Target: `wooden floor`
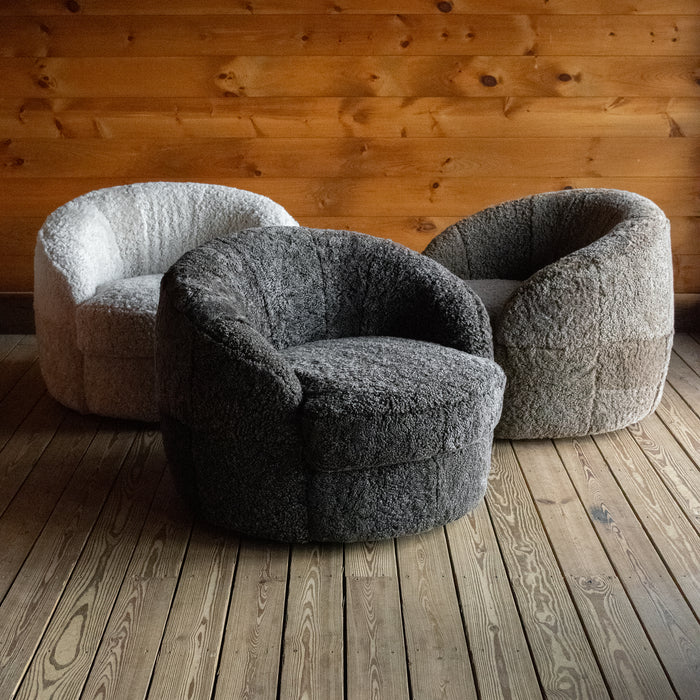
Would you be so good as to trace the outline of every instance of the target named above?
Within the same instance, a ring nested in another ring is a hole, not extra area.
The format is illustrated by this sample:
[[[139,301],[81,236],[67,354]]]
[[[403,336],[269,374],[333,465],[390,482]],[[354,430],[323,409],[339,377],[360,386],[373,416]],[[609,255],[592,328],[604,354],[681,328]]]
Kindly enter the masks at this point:
[[[215,531],[192,519],[173,491],[158,432],[131,423],[81,416],[61,407],[46,394],[37,364],[34,337],[0,335],[0,698],[294,699],[465,698],[621,698],[640,699],[700,698],[700,336],[677,336],[666,392],[657,413],[627,430],[588,439],[496,443],[487,498],[469,517],[423,535],[378,543],[286,547]]]

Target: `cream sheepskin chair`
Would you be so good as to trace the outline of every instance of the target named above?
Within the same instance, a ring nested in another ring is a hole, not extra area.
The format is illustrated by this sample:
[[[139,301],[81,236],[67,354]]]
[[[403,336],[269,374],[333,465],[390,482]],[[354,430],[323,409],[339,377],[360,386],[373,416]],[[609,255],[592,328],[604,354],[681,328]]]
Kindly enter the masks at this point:
[[[65,204],[49,215],[39,232],[35,252],[34,308],[41,370],[50,393],[63,404],[78,411],[122,418],[157,421],[154,371],[154,328],[162,274],[185,252],[217,236],[250,227],[297,224],[284,208],[264,196],[230,187],[196,183],[153,182],[114,187],[90,192]]]

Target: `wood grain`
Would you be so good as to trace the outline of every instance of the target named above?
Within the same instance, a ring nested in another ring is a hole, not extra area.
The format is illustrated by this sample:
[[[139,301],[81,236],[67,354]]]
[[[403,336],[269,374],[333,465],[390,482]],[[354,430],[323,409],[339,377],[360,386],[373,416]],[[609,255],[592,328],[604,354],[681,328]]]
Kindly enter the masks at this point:
[[[660,404],[657,408],[656,413],[696,465],[700,468],[700,419],[670,385],[666,384]]]
[[[397,554],[411,692],[415,698],[441,698],[453,700],[476,699],[477,693],[456,595],[444,530],[439,528],[423,534],[397,539]]]
[[[669,676],[674,689],[679,696],[691,700],[696,697],[700,678],[700,626],[632,509],[617,484],[591,437],[555,441],[556,448],[597,533],[647,633]]]
[[[0,402],[0,455],[18,427],[30,412],[33,407],[46,392],[45,386],[37,363],[35,361]]]
[[[142,697],[146,694],[170,608],[191,529],[191,521],[181,499],[176,495],[170,472],[166,470],[164,474],[130,562],[117,598],[81,695],[85,700],[96,699]]]
[[[391,214],[395,216],[413,216],[417,210],[421,216],[452,217],[456,220],[490,205],[535,193],[577,187],[608,187],[636,192],[652,199],[670,216],[700,216],[700,188],[697,178],[655,178],[651,177],[607,178],[580,177],[562,178],[495,177],[449,178],[423,176],[413,177],[360,178],[349,176],[341,178],[216,178],[209,181],[263,194],[282,204],[297,218],[327,216],[351,216],[359,211],[362,216],[387,216],[387,196],[391,199]],[[136,178],[42,178],[42,189],[31,188],[21,179],[5,179],[2,184],[4,195],[0,200],[0,216],[32,216],[40,212],[46,215],[69,200],[92,190],[140,181]],[[186,181],[186,177],[173,175],[172,181]]]
[[[700,374],[700,344],[690,334],[684,333],[679,333],[674,336],[673,352],[677,354],[696,374]]]
[[[121,140],[105,139],[18,139],[0,144],[0,161],[5,165],[4,178],[99,177],[165,179],[185,173],[196,179],[215,179],[235,177],[282,178],[293,172],[300,178],[381,177],[418,177],[428,172],[441,179],[456,177],[518,177],[526,161],[530,177],[565,177],[568,173],[580,177],[635,177],[640,171],[652,171],[659,177],[693,177],[700,158],[700,139],[574,138],[548,138],[546,150],[538,138],[484,138],[324,139],[236,139],[226,138]]]
[[[244,539],[240,546],[235,582],[231,598],[223,647],[221,653],[215,699],[220,700],[242,700],[250,698],[270,698],[276,696],[278,686],[288,573],[289,547],[285,545],[259,542]]]
[[[667,380],[683,398],[697,415],[700,416],[700,376],[684,361],[676,354],[676,353],[672,353],[669,365]]]
[[[408,674],[402,620],[401,603],[394,542],[390,541],[354,543],[345,545],[346,635],[347,642],[346,661],[347,698],[373,698],[385,700],[405,700],[409,699]]]
[[[0,98],[0,130],[4,138],[204,138],[225,136],[229,138],[304,138],[313,137],[334,138],[551,137],[621,137],[652,138],[700,137],[700,99],[696,97],[569,97],[565,100],[545,96],[523,97],[326,97],[308,96],[303,99],[260,96],[231,98],[156,97],[140,98]]]
[[[343,553],[341,545],[304,545],[295,547],[291,557],[287,611],[287,622],[284,633],[284,650],[279,689],[280,697],[299,700],[304,699],[334,700],[343,698],[344,676],[344,631],[342,603],[343,589]]]
[[[546,441],[519,441],[514,444],[516,454],[566,579],[613,697],[673,697],[673,692],[657,656],[649,643],[639,643],[644,637],[644,631],[624,588],[604,551],[553,445]]]
[[[642,450],[627,430],[593,437],[596,443],[619,484],[676,581],[691,606],[697,610],[700,603],[700,551],[697,546],[697,532],[673,498],[665,488],[662,480],[648,461]]]
[[[0,452],[0,515],[3,513],[16,494],[53,437],[66,414],[66,410],[45,393],[34,407],[23,423],[23,429],[21,433],[16,432]]]
[[[675,440],[664,424],[656,415],[652,414],[639,423],[629,426],[628,430],[663,480],[666,486],[700,535],[700,472],[697,467]]]
[[[0,518],[0,542],[12,544],[0,548],[0,600],[4,596],[40,534],[96,433],[99,421],[93,416],[83,416],[69,411],[59,429],[34,465],[31,472]]]
[[[241,55],[327,56],[332,55],[494,55],[511,56],[534,55],[665,56],[694,55],[698,49],[694,39],[700,31],[700,17],[689,15],[636,16],[632,15],[555,15],[491,14],[447,15],[443,13],[414,15],[400,14],[347,15],[340,14],[293,14],[281,20],[263,15],[194,15],[185,23],[176,15],[146,16],[93,16],[87,15],[7,18],[0,26],[0,56],[187,56],[236,54]]]
[[[136,437],[131,451],[73,571],[70,584],[57,606],[16,697],[21,698],[34,698],[49,694],[53,697],[78,697],[91,667],[122,583],[123,572],[131,558],[156,487],[165,467],[159,433],[148,434],[141,432]]]
[[[317,14],[365,13],[446,14],[471,14],[474,10],[474,3],[469,0],[450,0],[446,4],[433,0],[395,0],[379,3],[368,0],[296,0],[291,4],[286,0],[209,0],[205,3],[200,0],[169,0],[168,13],[179,15],[218,14]],[[488,6],[489,12],[495,14],[533,13],[540,14],[619,14],[623,13],[644,14],[697,14],[697,4],[692,0],[635,0],[632,8],[628,0],[592,0],[583,5],[577,0],[560,0],[544,3],[540,0],[503,0]],[[77,0],[70,2],[63,0],[16,0],[12,3],[0,5],[0,15],[65,15],[88,14],[92,15],[163,14],[162,0]]]
[[[215,531],[211,528],[196,524],[191,537],[181,575],[166,626],[149,690],[149,696],[156,698],[211,698],[213,693],[232,582],[238,550],[238,541],[235,535]]]
[[[568,591],[565,581],[510,443],[499,440],[494,443],[492,463],[486,500],[505,565],[518,605],[519,612],[531,652],[545,696],[551,697],[596,699],[610,697],[575,606]]]
[[[2,370],[3,383],[5,382],[4,375],[6,367],[4,361],[6,357],[20,342],[23,338],[28,337],[17,334],[2,334],[0,337],[0,367]],[[8,370],[9,372],[9,365]]]
[[[304,97],[309,94],[319,97],[366,97],[531,96],[594,97],[598,96],[659,97],[698,97],[700,72],[695,57],[636,57],[631,61],[625,57],[593,56],[538,57],[532,56],[229,56],[191,57],[86,57],[0,58],[0,71],[4,77],[0,85],[0,97],[10,98],[103,97],[170,97],[180,95],[190,97]]]
[[[9,338],[5,342],[2,349],[0,380],[0,400],[2,400],[28,370],[37,359],[37,345],[33,336],[0,336],[0,338]]]
[[[61,596],[109,491],[136,436],[135,430],[108,428],[100,431],[84,456],[51,516],[49,524],[43,531],[13,582],[0,608],[0,629],[10,631],[0,641],[0,665],[3,669],[0,679],[0,697],[12,697],[42,637],[51,615]]]
[[[483,502],[471,513],[445,526],[457,588],[463,611],[466,631],[477,684],[481,697],[533,700],[542,696],[539,684],[496,539],[486,506]]]

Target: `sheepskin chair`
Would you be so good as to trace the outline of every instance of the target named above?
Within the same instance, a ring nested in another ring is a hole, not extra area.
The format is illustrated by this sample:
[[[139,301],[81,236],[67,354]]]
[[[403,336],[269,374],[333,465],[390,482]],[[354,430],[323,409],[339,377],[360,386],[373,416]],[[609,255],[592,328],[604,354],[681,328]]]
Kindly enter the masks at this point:
[[[488,208],[462,220],[442,232],[427,247],[424,254],[447,266],[479,294],[489,311],[493,328],[496,361],[504,368],[508,379],[502,418],[495,436],[514,439],[568,437],[612,431],[636,422],[655,410],[661,397],[673,340],[673,289],[669,221],[652,201],[631,192],[605,189],[574,189],[534,195]]]
[[[208,521],[246,533],[284,541],[347,541],[383,538],[424,530],[461,516],[482,499],[489,470],[493,430],[500,414],[505,375],[492,360],[492,339],[486,312],[479,299],[442,265],[390,241],[352,232],[268,226],[216,239],[184,255],[163,278],[157,321],[156,363],[162,428],[167,455],[181,487]]]
[[[157,420],[154,367],[154,331],[161,276],[171,264],[186,251],[218,235],[243,228],[271,224],[292,225],[297,223],[281,206],[260,195],[228,187],[195,183],[154,182],[114,187],[91,192],[65,204],[50,214],[39,232],[35,251],[34,306],[41,370],[50,393],[62,403],[78,411],[130,419]]]

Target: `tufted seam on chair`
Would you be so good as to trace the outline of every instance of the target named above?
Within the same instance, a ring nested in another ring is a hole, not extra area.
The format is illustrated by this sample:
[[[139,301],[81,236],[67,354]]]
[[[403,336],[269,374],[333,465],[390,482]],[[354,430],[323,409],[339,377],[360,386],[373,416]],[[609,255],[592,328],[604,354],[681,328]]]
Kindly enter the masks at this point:
[[[328,296],[327,281],[322,258],[317,238],[308,231],[308,229],[305,229],[307,235],[312,244],[313,249],[316,255],[319,265],[319,272],[322,284],[322,291],[324,311],[324,320],[325,330],[324,337],[328,337],[329,330],[328,309]]]
[[[237,252],[237,256],[250,273],[250,277],[255,284],[263,303],[267,325],[268,338],[272,341],[277,339],[273,339],[273,326],[271,312],[269,302],[265,293],[254,265],[253,265],[251,260],[241,255]],[[249,327],[254,328],[251,324],[245,322]]]
[[[587,412],[588,418],[588,426],[587,431],[590,435],[593,426],[594,410],[598,397],[600,369],[600,355],[602,349],[600,343],[600,320],[602,317],[602,301],[601,286],[602,276],[600,268],[597,262],[593,259],[590,260],[592,267],[597,271],[598,281],[597,306],[598,322],[595,326],[598,334],[594,345],[594,367],[593,388],[589,407]]]

